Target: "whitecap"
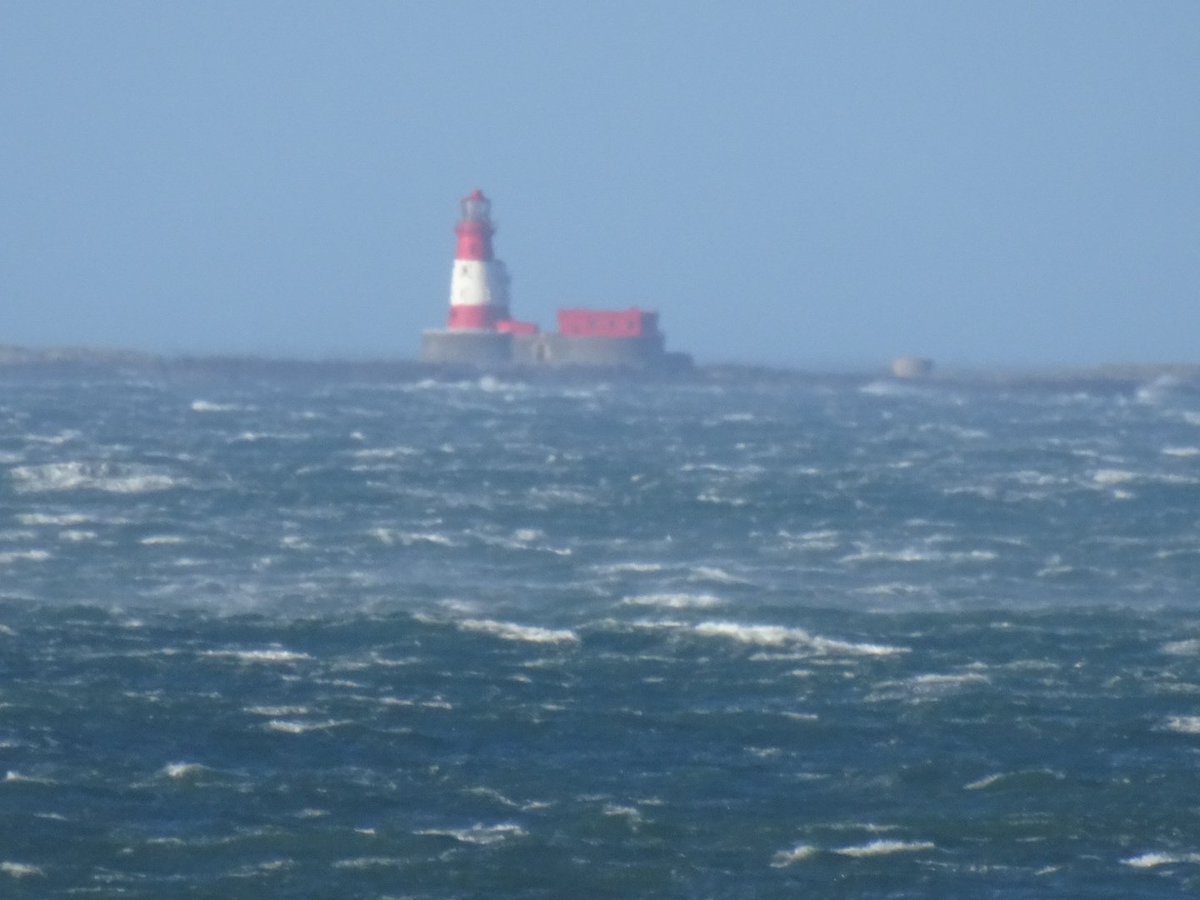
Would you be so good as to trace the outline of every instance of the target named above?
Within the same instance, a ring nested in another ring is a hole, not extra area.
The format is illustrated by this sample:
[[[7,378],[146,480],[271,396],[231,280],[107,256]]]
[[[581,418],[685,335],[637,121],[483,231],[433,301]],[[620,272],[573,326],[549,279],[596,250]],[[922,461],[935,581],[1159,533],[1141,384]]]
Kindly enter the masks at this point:
[[[201,399],[197,399],[191,403],[190,407],[193,412],[210,413],[217,413],[242,411],[247,408],[232,404],[225,404],[213,402]]]
[[[772,858],[770,865],[774,868],[782,868],[811,857],[818,852],[817,848],[806,844],[799,844],[789,850],[779,851]]]
[[[245,431],[229,441],[232,443],[255,443],[266,440],[295,440],[300,439],[299,435],[265,432]]]
[[[78,529],[68,529],[61,532],[59,535],[60,540],[67,542],[78,543],[94,540],[98,537],[98,533],[94,531]]]
[[[204,651],[201,655],[205,657],[234,659],[244,662],[262,663],[303,661],[312,659],[311,655],[301,652],[291,651],[280,648],[269,648],[253,650],[214,650]]]
[[[185,538],[175,535],[151,535],[140,539],[139,543],[146,546],[169,545],[176,545],[186,543]]]
[[[994,773],[977,780],[964,785],[964,790],[984,790],[999,782],[1006,777],[1006,773]]]
[[[284,716],[295,715],[306,715],[310,713],[311,709],[305,706],[291,705],[292,706],[283,705],[281,706],[256,706],[243,708],[243,711],[251,714],[271,717],[275,718]]]
[[[8,770],[3,781],[7,783],[22,783],[46,785],[53,785],[58,783],[50,779],[39,778],[25,775],[13,770]]]
[[[207,770],[207,767],[198,763],[170,763],[163,767],[162,773],[168,777],[174,779],[183,779],[195,776]]]
[[[723,497],[715,491],[709,490],[697,495],[696,500],[704,503],[734,507],[740,507],[747,506],[751,503],[748,499],[741,497]]]
[[[1183,734],[1196,735],[1200,735],[1200,716],[1192,715],[1168,716],[1165,727],[1171,731]]]
[[[333,864],[334,868],[362,870],[377,868],[399,868],[405,865],[406,861],[402,858],[374,856],[376,857],[358,857],[335,861]]]
[[[550,629],[534,626],[526,626],[492,620],[468,619],[458,622],[459,627],[465,630],[486,633],[506,640],[523,641],[539,643],[577,642],[578,638],[575,632],[567,629]]]
[[[957,686],[969,684],[987,684],[991,681],[984,675],[977,673],[965,673],[961,674],[924,674],[916,676],[912,680],[913,684],[920,686],[936,687],[949,686]]]
[[[229,872],[227,877],[236,878],[256,878],[262,875],[290,869],[296,866],[296,862],[288,859],[276,859],[254,864],[242,866]]]
[[[1127,470],[1111,469],[1099,469],[1092,473],[1092,479],[1096,484],[1106,485],[1125,484],[1134,480],[1137,478],[1137,474]]]
[[[290,734],[301,734],[313,731],[323,731],[350,724],[350,720],[328,720],[317,722],[304,722],[292,720],[273,719],[264,726],[267,730]]]
[[[452,547],[457,546],[456,542],[447,536],[436,532],[421,533],[407,532],[401,532],[385,528],[374,528],[369,533],[377,540],[388,547],[398,543],[404,546],[410,546],[418,544],[429,544],[439,546]]]
[[[8,875],[14,878],[43,877],[45,873],[41,868],[36,866],[8,861],[4,861],[0,863],[0,872]]]
[[[878,840],[859,845],[855,845],[834,849],[832,852],[845,856],[856,857],[869,857],[899,853],[916,852],[934,849],[935,845],[931,842],[923,841],[905,841]]]
[[[748,625],[734,622],[706,621],[696,625],[693,631],[702,636],[728,638],[742,643],[771,646],[781,646],[789,644],[800,644],[822,653],[839,653],[857,655],[888,655],[907,652],[907,648],[867,643],[855,643],[840,641],[814,636],[803,629],[769,625]]]
[[[19,493],[33,493],[84,490],[96,490],[109,493],[136,494],[170,490],[185,483],[152,466],[103,462],[95,463],[72,461],[14,468],[10,472]]]
[[[597,566],[593,567],[596,572],[606,575],[610,574],[615,575],[630,573],[649,573],[662,571],[665,567],[659,563],[626,562]]]
[[[402,457],[416,456],[421,455],[423,451],[409,446],[401,445],[400,446],[381,448],[366,448],[354,451],[351,455],[356,459],[371,460],[390,460]]]
[[[1147,852],[1137,856],[1122,860],[1122,864],[1136,868],[1152,868],[1160,866],[1185,863],[1190,864],[1200,864],[1200,853],[1191,853],[1176,855],[1157,852]]]
[[[523,805],[506,796],[496,789],[487,787],[478,787],[467,789],[465,793],[488,798],[504,806],[519,809]]]
[[[1200,654],[1200,639],[1186,639],[1167,643],[1162,648],[1162,652],[1172,655],[1189,656]]]
[[[918,393],[914,388],[891,381],[880,381],[871,382],[861,386],[858,391],[864,395],[880,397],[907,397],[916,396]]]
[[[1165,455],[1184,458],[1188,458],[1200,456],[1200,447],[1195,447],[1191,446],[1181,447],[1169,446],[1171,447],[1164,447],[1161,452]]]
[[[611,817],[618,817],[625,818],[630,826],[635,828],[642,823],[643,819],[641,812],[634,807],[606,804],[602,811],[603,815]]]
[[[469,828],[455,829],[429,829],[414,832],[418,835],[425,836],[450,837],[462,843],[488,846],[499,843],[508,839],[527,836],[527,832],[519,826],[513,823],[503,823],[489,826],[481,824],[474,825]]]
[[[720,605],[721,601],[717,597],[707,594],[680,594],[662,593],[626,597],[622,601],[622,605],[637,606],[647,606],[677,609],[694,608],[710,608]]]
[[[57,446],[70,442],[80,437],[80,431],[68,430],[55,435],[50,436],[33,434],[27,435],[25,439],[31,442],[48,444]]]
[[[16,517],[17,521],[25,525],[73,526],[82,524],[92,521],[89,516],[77,513],[62,514],[56,515],[41,513],[23,513]]]
[[[689,577],[689,581],[699,581],[735,585],[745,585],[752,583],[747,580],[731,574],[717,567],[698,566]]]
[[[0,564],[10,564],[14,562],[20,561],[43,562],[51,558],[51,553],[38,549],[33,550],[19,551],[0,553]]]

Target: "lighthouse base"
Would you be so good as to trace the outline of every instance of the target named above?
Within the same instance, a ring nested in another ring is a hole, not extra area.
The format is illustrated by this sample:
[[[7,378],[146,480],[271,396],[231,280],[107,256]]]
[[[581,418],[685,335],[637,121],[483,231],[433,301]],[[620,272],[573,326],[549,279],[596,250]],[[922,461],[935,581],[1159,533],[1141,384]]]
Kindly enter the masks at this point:
[[[532,337],[517,336],[514,346],[514,362],[519,365],[539,365],[563,367],[610,368],[660,368],[674,363],[664,351],[662,338],[658,335],[626,338],[586,337],[572,337],[561,334],[541,334]]]
[[[511,334],[487,330],[429,330],[422,333],[420,357],[422,362],[453,365],[485,367],[504,367],[513,363],[513,338]]]

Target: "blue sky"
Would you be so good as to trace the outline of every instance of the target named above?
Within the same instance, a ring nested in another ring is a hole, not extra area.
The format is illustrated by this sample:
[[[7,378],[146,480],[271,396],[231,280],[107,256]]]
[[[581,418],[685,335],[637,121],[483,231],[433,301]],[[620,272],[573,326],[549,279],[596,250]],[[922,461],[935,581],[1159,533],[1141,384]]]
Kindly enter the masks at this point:
[[[477,186],[493,197],[497,252],[513,274],[513,314],[549,327],[560,305],[658,308],[671,346],[705,360],[808,367],[876,367],[905,352],[956,365],[1044,366],[1200,360],[1200,2],[1050,2],[609,3],[513,2],[0,2],[0,345],[88,344],[154,351],[388,358],[414,356],[421,329],[444,322],[458,198]]]

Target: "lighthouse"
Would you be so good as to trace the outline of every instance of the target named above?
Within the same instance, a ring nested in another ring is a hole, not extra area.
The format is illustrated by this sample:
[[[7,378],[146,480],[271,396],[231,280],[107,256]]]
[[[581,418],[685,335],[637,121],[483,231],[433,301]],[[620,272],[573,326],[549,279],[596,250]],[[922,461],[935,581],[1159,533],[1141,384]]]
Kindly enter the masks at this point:
[[[457,241],[450,282],[449,313],[445,328],[422,332],[420,356],[422,362],[458,368],[497,369],[536,367],[582,367],[641,370],[686,370],[692,363],[686,354],[666,353],[656,313],[633,307],[625,310],[559,309],[559,333],[542,333],[535,323],[515,320],[510,314],[509,278],[505,265],[494,257],[492,240],[495,232],[489,199],[477,188],[460,201],[461,213],[455,228]]]
[[[495,258],[492,243],[495,227],[492,221],[490,200],[478,188],[462,199],[460,217],[455,227],[457,240],[450,282],[449,313],[445,329],[423,331],[421,345],[421,359],[426,362],[478,367],[503,367],[513,364],[514,339],[526,339],[537,332],[536,326],[511,319],[509,308],[509,277],[504,263]]]
[[[477,188],[461,200],[461,216],[455,228],[457,243],[451,278],[450,303],[447,326],[448,330],[495,330],[497,323],[509,320],[509,277],[503,262],[494,258],[492,239],[495,229],[491,219],[490,200]]]

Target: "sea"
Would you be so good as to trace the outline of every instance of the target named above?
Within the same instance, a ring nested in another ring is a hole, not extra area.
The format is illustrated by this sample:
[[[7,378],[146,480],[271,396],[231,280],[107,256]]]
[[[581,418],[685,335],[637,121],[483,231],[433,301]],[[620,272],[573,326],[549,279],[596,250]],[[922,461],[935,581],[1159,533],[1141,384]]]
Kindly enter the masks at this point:
[[[260,898],[1176,898],[1200,893],[1200,385],[1168,375],[1136,382],[809,377],[716,372],[659,384],[607,378],[178,376],[116,371],[0,377],[0,898]]]

